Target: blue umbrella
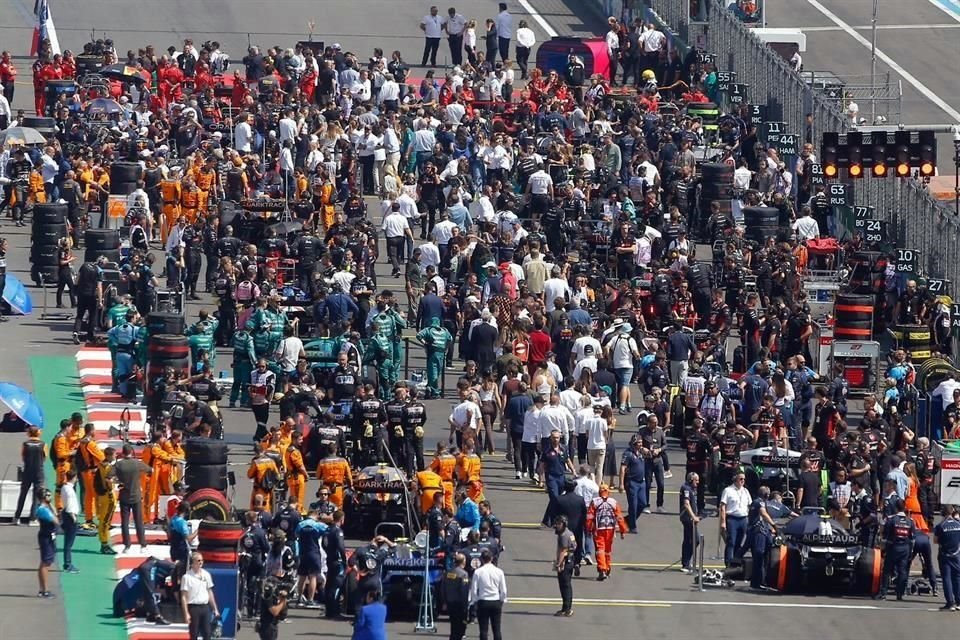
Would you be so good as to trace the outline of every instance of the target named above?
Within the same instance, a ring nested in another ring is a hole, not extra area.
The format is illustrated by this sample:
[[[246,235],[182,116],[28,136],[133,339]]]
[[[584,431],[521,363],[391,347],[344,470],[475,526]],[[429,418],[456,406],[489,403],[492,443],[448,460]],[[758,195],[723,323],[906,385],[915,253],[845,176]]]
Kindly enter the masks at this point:
[[[9,305],[14,314],[26,315],[31,313],[33,306],[31,297],[23,283],[13,275],[8,273],[6,277],[6,282],[2,293],[2,297]]]
[[[15,384],[6,382],[0,382],[0,401],[7,406],[24,421],[31,425],[43,428],[44,424],[44,417],[43,412],[36,398],[29,392]]]

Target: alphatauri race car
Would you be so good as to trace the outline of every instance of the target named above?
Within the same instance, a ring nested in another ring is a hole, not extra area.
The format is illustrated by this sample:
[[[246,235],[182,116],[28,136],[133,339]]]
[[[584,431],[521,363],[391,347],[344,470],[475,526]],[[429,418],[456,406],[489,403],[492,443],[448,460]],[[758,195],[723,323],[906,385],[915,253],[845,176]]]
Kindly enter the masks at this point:
[[[803,514],[787,523],[779,530],[767,558],[764,585],[784,593],[828,593],[849,595],[872,596],[880,592],[882,580],[882,552],[878,549],[860,546],[858,537],[845,530],[839,522],[825,515],[822,509],[804,509]],[[742,566],[743,575],[739,575],[739,569],[728,570],[725,577],[735,579],[748,579],[752,574],[753,558],[746,557]]]
[[[764,447],[755,449],[746,450],[740,453],[740,460],[745,476],[745,486],[752,496],[756,496],[761,485],[766,485],[772,491],[781,493],[784,505],[792,508],[794,504],[794,492],[799,488],[800,476],[800,452],[774,447]]]

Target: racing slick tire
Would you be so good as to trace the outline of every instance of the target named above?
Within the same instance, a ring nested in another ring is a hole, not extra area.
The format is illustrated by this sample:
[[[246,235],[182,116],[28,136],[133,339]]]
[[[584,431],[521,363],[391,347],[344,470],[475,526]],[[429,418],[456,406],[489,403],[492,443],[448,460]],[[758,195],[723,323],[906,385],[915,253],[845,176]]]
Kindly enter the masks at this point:
[[[854,576],[854,583],[851,587],[851,595],[864,595],[872,597],[881,592],[882,582],[882,552],[875,548],[867,548],[862,550],[855,567]]]
[[[191,519],[208,520],[220,522],[227,522],[230,518],[231,508],[224,494],[214,489],[206,488],[195,491],[187,496],[186,501],[191,507]]]
[[[184,448],[186,461],[190,465],[225,465],[228,461],[228,447],[226,443],[217,440],[197,438],[189,438],[184,443]]]

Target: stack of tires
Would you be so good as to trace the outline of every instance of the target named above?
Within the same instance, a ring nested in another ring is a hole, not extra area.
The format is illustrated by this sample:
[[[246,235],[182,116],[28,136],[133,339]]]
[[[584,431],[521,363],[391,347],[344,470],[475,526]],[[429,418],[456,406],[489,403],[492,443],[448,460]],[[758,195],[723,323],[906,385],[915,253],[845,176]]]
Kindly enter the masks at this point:
[[[146,393],[148,397],[152,397],[155,382],[159,379],[163,378],[166,367],[172,367],[179,378],[188,377],[190,369],[190,349],[188,339],[185,335],[165,334],[149,335],[147,348],[148,352],[146,374]]]
[[[780,212],[777,208],[769,207],[744,207],[743,212],[746,238],[760,245],[764,245],[770,237],[776,237],[779,231],[779,224]]]
[[[148,314],[146,321],[147,330],[149,336],[153,336],[162,334],[175,335],[183,335],[186,327],[185,322],[185,316],[179,313],[155,311]]]
[[[706,224],[711,214],[711,206],[715,201],[720,208],[720,212],[724,214],[731,214],[731,201],[734,196],[734,167],[723,163],[703,163],[701,167],[701,188],[699,202],[699,228],[705,231]],[[716,238],[709,238],[703,237],[704,240],[712,243]]]
[[[121,259],[121,239],[119,230],[115,229],[87,229],[85,234],[84,241],[85,251],[84,258],[85,262],[95,262],[100,256],[104,256],[108,262],[115,263],[119,263]]]
[[[140,164],[136,162],[114,162],[110,167],[110,194],[127,196],[136,190],[137,183],[141,178],[143,170]]]
[[[184,481],[191,490],[210,489],[224,493],[228,487],[227,470],[228,447],[223,441],[203,438],[190,438],[185,443],[185,455],[186,465]]]
[[[225,522],[218,522],[207,520],[202,520],[199,525],[197,540],[198,540],[198,550],[203,556],[205,563],[235,566],[238,562],[238,551],[240,540],[244,534],[244,529],[240,522],[235,521]]]
[[[39,285],[42,279],[48,283],[56,283],[58,278],[59,261],[58,256],[60,239],[67,237],[67,205],[56,203],[36,203],[33,209],[33,219],[31,235],[31,250],[30,259],[32,264],[31,277],[34,283]]]
[[[870,340],[873,335],[873,325],[876,297],[870,293],[845,293],[837,293],[835,301],[834,312],[835,321],[834,336],[836,340]]]
[[[892,326],[892,332],[897,341],[897,346],[910,354],[912,363],[917,365],[931,358],[931,348],[933,344],[933,333],[927,325],[898,325]]]

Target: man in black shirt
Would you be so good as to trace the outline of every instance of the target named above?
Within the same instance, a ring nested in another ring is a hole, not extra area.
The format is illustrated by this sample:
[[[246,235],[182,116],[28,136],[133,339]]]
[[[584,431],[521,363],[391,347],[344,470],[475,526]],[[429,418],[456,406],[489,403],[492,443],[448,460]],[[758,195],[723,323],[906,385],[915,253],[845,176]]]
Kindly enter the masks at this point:
[[[12,212],[16,220],[17,226],[24,226],[23,220],[28,200],[29,180],[33,165],[26,156],[23,148],[17,148],[14,152],[14,158],[7,163],[6,174],[11,180],[10,186],[15,196],[15,202],[12,208]]]
[[[811,460],[808,458],[804,458],[801,463],[801,471],[800,486],[797,492],[797,504],[800,509],[807,507],[817,507],[822,506],[821,501],[821,472],[812,470]]]
[[[424,164],[424,170],[418,182],[417,192],[421,210],[425,209],[427,216],[421,217],[421,239],[427,239],[427,233],[431,233],[436,222],[437,213],[441,210],[443,197],[440,180],[434,164],[429,161]]]
[[[103,302],[102,279],[102,267],[106,260],[105,256],[99,256],[96,263],[88,262],[82,265],[77,275],[77,311],[74,323],[73,336],[74,344],[79,345],[80,341],[79,335],[82,329],[84,316],[89,316],[87,328],[87,342],[93,342],[98,315],[98,310]]]
[[[325,613],[325,618],[337,618],[340,614],[339,592],[342,590],[344,573],[347,565],[346,552],[343,530],[344,511],[338,510],[333,513],[333,521],[330,525],[323,540],[327,564],[327,579],[324,591],[326,608]]]

